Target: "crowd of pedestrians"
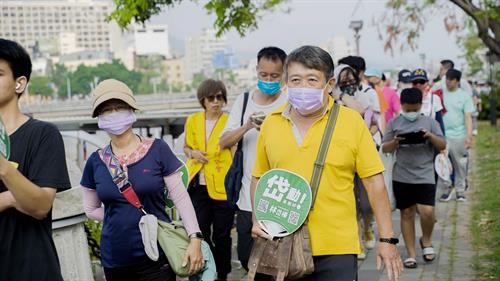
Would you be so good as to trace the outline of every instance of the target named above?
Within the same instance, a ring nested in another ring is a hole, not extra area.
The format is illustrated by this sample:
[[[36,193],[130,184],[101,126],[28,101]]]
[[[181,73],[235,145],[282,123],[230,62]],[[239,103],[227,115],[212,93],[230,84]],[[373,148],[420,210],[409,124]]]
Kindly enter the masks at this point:
[[[389,74],[374,66],[367,66],[363,57],[346,56],[335,63],[327,52],[316,46],[302,46],[287,54],[279,47],[265,47],[257,53],[256,87],[238,95],[228,114],[223,111],[229,96],[223,82],[207,78],[196,90],[201,110],[186,119],[183,146],[185,165],[162,139],[149,138],[134,134],[135,111],[140,109],[127,82],[109,79],[100,82],[92,92],[91,117],[97,119],[98,127],[109,134],[111,143],[91,154],[86,162],[81,181],[85,213],[91,219],[103,222],[100,244],[105,280],[176,280],[176,275],[162,249],[148,242],[148,213],[162,221],[171,222],[166,206],[165,193],[172,200],[190,239],[185,253],[181,258],[193,277],[210,265],[201,243],[206,243],[213,254],[216,276],[197,280],[226,280],[231,270],[232,245],[231,230],[237,228],[237,257],[246,271],[256,238],[274,239],[257,222],[253,205],[257,181],[269,171],[277,168],[293,172],[308,180],[312,178],[317,154],[330,118],[336,118],[315,200],[307,221],[314,271],[299,280],[357,280],[357,261],[365,258],[368,251],[376,247],[378,264],[384,264],[390,279],[398,279],[403,268],[418,268],[416,244],[420,245],[423,261],[432,262],[438,257],[432,243],[436,199],[445,202],[454,199],[460,202],[466,201],[468,153],[478,129],[474,121],[480,108],[480,99],[474,84],[467,82],[451,60],[443,60],[437,78],[431,82],[425,69],[400,69],[394,89]],[[25,50],[15,42],[0,39],[0,115],[11,144],[10,158],[0,154],[0,272],[5,280],[62,280],[51,230],[51,210],[56,192],[70,188],[62,138],[56,127],[22,114],[17,103],[31,77],[31,60]],[[236,148],[243,154],[241,188],[235,198],[229,198],[225,182]],[[390,196],[401,213],[401,228],[406,250],[400,257],[396,245],[398,241],[392,224]],[[436,173],[436,156],[450,162],[453,170],[448,178]],[[418,214],[423,235],[416,239],[415,222]],[[185,166],[189,172],[189,185],[183,182],[181,169]],[[257,274],[254,280],[273,280],[276,276]],[[384,165],[381,154],[390,154],[392,160]],[[131,192],[136,198],[136,203],[130,200]],[[388,181],[393,189],[385,188]]]

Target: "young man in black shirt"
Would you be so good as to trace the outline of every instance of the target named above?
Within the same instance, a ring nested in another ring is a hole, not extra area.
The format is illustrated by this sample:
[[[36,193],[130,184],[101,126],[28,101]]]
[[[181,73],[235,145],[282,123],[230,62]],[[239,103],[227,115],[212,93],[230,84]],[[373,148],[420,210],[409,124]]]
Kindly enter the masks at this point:
[[[55,246],[52,238],[51,211],[56,192],[70,188],[70,184],[66,164],[63,140],[58,130],[54,125],[33,119],[21,113],[18,104],[19,98],[26,89],[31,73],[31,60],[26,51],[18,44],[8,40],[0,39],[0,114],[11,143],[11,152],[8,160],[0,153],[0,280],[15,281],[19,280],[28,281],[32,280],[43,281],[63,281]]]

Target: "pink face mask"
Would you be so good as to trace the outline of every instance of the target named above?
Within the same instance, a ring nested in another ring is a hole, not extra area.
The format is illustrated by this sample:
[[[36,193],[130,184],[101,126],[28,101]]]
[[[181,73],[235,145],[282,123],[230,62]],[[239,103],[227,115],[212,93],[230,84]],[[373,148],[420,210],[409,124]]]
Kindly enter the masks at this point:
[[[107,114],[98,116],[98,127],[103,130],[110,134],[115,135],[120,135],[122,134],[131,127],[133,123],[137,120],[135,114],[131,109],[126,111],[120,111],[114,112]]]
[[[288,102],[302,115],[307,115],[312,113],[320,109],[323,103],[324,94],[323,93],[324,89],[310,88],[294,88],[288,87]]]

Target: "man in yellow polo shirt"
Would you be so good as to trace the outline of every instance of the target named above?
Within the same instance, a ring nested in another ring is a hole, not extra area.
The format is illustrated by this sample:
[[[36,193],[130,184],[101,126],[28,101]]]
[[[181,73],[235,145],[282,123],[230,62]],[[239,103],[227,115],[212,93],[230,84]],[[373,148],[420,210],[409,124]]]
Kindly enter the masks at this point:
[[[378,248],[377,265],[385,264],[389,278],[397,280],[402,270],[402,262],[396,247],[397,239],[394,238],[389,202],[382,174],[384,167],[379,157],[369,131],[358,113],[345,107],[341,107],[326,160],[314,208],[310,213],[308,224],[315,267],[314,273],[303,279],[316,281],[357,280],[357,255],[360,251],[353,184],[354,174],[358,173],[366,187],[371,204],[377,220],[380,242]],[[287,58],[285,68],[288,93],[288,103],[268,116],[261,128],[256,150],[256,160],[254,168],[251,188],[252,202],[258,179],[269,170],[279,168],[294,172],[310,181],[314,164],[329,115],[334,102],[329,93],[335,84],[333,76],[334,65],[330,55],[319,47],[304,46],[292,52]],[[254,217],[253,235],[270,238],[257,224]]]

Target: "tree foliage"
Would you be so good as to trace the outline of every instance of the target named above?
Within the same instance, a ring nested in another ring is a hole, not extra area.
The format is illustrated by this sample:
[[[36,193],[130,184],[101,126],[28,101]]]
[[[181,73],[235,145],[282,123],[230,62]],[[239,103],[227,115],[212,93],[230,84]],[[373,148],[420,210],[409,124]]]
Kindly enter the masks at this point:
[[[124,82],[135,92],[137,92],[139,84],[141,80],[141,73],[134,71],[130,71],[118,60],[113,60],[112,63],[105,63],[94,66],[79,65],[75,72],[74,72],[69,75],[71,83],[71,88],[73,93],[86,95],[90,93],[93,87],[100,81],[107,79],[116,79]]]
[[[45,96],[52,96],[54,92],[52,88],[50,87],[51,81],[50,77],[44,76],[36,76],[30,78],[28,90],[30,94]]]
[[[437,16],[441,18],[448,32],[455,32],[463,29],[463,21],[457,13],[460,9],[470,19],[474,22],[477,28],[477,35],[488,49],[500,57],[500,0],[386,0],[387,12],[381,17],[374,21],[379,30],[379,37],[384,43],[384,49],[391,52],[398,47],[402,50],[408,48],[415,49],[417,45],[417,39],[425,27],[426,22],[431,18]],[[214,25],[218,36],[234,28],[242,37],[258,27],[258,21],[264,11],[271,12],[287,0],[261,0],[257,1],[245,0],[209,0],[204,6],[208,13],[215,14],[216,18]],[[161,12],[162,8],[170,8],[184,0],[114,0],[117,9],[109,16],[108,20],[115,20],[121,28],[125,28],[133,22],[144,23],[153,16]]]
[[[426,22],[430,19],[436,17],[442,18],[446,30],[451,33],[458,33],[464,29],[467,22],[458,12],[460,11],[464,13],[466,17],[474,22],[477,31],[477,35],[486,47],[500,58],[500,1],[496,0],[484,0],[480,1],[466,0],[387,0],[387,12],[379,18],[375,23],[379,30],[379,36],[384,42],[384,50],[393,52],[394,48],[404,49],[407,46],[415,50],[417,39],[424,30]]]
[[[475,75],[484,69],[483,55],[485,54],[487,49],[482,40],[478,37],[477,30],[472,20],[468,20],[466,25],[466,29],[463,33],[463,35],[458,36],[457,41],[464,51],[463,56],[467,62],[468,68],[468,75],[473,76]]]
[[[258,19],[264,11],[272,11],[276,6],[288,0],[261,0],[257,1],[245,0],[233,1],[235,0],[210,0],[204,6],[207,12],[216,15],[214,26],[217,32],[217,37],[234,28],[242,36],[257,28]],[[144,23],[154,15],[159,14],[164,7],[170,8],[183,1],[181,0],[114,0],[116,8],[107,19],[111,20],[115,20],[121,28],[125,28],[133,22]],[[190,0],[196,2],[196,0]]]
[[[110,63],[103,63],[96,66],[89,66],[81,65],[73,72],[69,70],[62,64],[56,64],[53,69],[51,76],[47,79],[55,85],[56,93],[60,98],[64,98],[68,97],[68,91],[67,87],[69,79],[72,96],[73,95],[82,95],[84,96],[90,94],[92,87],[96,85],[99,81],[112,78],[125,82],[135,93],[138,90],[140,82],[142,78],[142,74],[136,71],[130,71],[118,60],[114,60]]]
[[[144,94],[156,92],[168,92],[168,87],[167,82],[163,74],[164,66],[163,61],[164,61],[163,57],[159,56],[147,56],[143,57],[138,57],[138,64],[137,69],[142,73],[142,77],[139,85],[138,92]]]
[[[204,80],[209,79],[202,73],[197,73],[195,74],[194,74],[191,85],[191,90],[192,88],[195,92],[199,86]]]

